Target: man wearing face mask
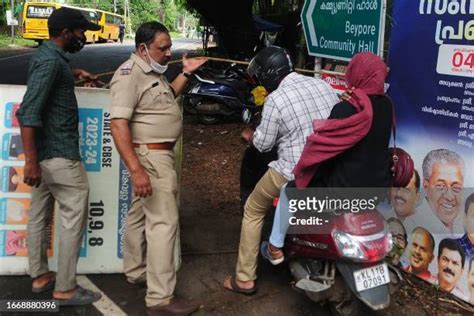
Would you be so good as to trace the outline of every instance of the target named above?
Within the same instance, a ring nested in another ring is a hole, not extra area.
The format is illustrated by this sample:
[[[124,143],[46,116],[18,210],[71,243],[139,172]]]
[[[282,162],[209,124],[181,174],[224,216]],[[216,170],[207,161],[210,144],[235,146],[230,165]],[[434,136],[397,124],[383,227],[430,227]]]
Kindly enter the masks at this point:
[[[39,293],[54,289],[53,298],[58,300],[59,305],[82,305],[92,303],[100,298],[100,294],[77,286],[76,277],[76,269],[80,247],[87,218],[89,186],[86,173],[81,161],[79,149],[78,116],[78,107],[74,91],[74,76],[94,82],[97,78],[82,69],[71,70],[65,52],[73,53],[78,52],[84,45],[86,30],[100,30],[99,26],[90,22],[78,11],[67,8],[61,8],[54,11],[48,20],[48,27],[51,40],[44,43],[31,59],[28,71],[27,89],[17,115],[20,126],[25,157],[24,182],[32,187],[32,199],[28,224],[28,253],[30,274],[33,279],[32,292]],[[49,270],[46,251],[47,245],[46,230],[55,199],[59,206],[60,225],[57,276]]]
[[[138,28],[135,38],[136,50],[127,61],[120,66],[111,81],[111,94],[112,98],[111,111],[111,129],[115,144],[130,173],[134,196],[128,213],[124,246],[124,270],[129,283],[147,283],[146,303],[148,315],[189,314],[195,311],[198,305],[173,296],[176,283],[176,273],[174,265],[174,247],[177,235],[178,219],[178,210],[176,201],[178,189],[173,147],[182,132],[182,113],[175,99],[183,89],[191,73],[199,68],[207,60],[189,59],[184,56],[182,60],[183,70],[170,85],[163,75],[171,58],[171,40],[167,28],[158,22],[146,22]]]

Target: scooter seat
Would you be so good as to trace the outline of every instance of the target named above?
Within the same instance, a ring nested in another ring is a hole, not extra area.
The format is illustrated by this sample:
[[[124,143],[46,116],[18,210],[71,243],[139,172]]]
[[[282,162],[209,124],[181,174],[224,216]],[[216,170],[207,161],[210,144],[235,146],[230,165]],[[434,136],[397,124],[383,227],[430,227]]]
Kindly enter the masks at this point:
[[[198,75],[205,79],[209,80],[220,79],[226,79],[226,75],[221,71],[215,70],[211,68],[204,68],[206,69],[201,69],[197,71]]]
[[[218,84],[222,84],[227,85],[231,87],[238,92],[243,91],[247,92],[248,94],[249,89],[249,85],[245,82],[241,80],[233,79],[224,78],[226,79],[214,78],[212,78],[214,79],[210,79]]]

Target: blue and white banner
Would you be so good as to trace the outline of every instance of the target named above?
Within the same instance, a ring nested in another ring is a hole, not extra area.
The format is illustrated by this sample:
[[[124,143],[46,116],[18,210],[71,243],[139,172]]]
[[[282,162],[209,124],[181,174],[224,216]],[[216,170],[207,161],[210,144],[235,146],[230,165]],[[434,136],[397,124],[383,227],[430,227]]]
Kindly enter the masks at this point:
[[[76,92],[79,108],[80,153],[87,172],[90,188],[88,220],[81,248],[78,269],[78,273],[116,273],[122,271],[123,248],[126,218],[131,198],[131,185],[128,171],[121,160],[113,142],[110,126],[111,121],[109,112],[110,100],[109,90],[90,88],[77,88]],[[26,90],[26,86],[0,85],[0,138],[1,142],[0,167],[0,274],[28,274],[27,245],[27,230],[28,214],[31,203],[31,187],[23,183],[23,172],[25,157],[21,140],[19,125],[15,115]],[[58,211],[55,205],[55,216],[46,230],[49,242],[48,251],[50,269],[56,270],[58,257],[59,223]],[[180,248],[178,240],[175,251],[176,267],[180,265]],[[181,144],[176,149],[176,163],[179,168],[181,161]]]
[[[392,27],[388,58],[389,68],[389,94],[392,98],[396,109],[397,123],[397,145],[411,154],[420,177],[417,184],[421,189],[413,192],[413,207],[409,210],[410,191],[394,193],[392,200],[392,226],[406,236],[400,243],[401,264],[404,269],[474,305],[474,197],[472,193],[474,185],[474,103],[474,0],[399,0],[394,2]]]

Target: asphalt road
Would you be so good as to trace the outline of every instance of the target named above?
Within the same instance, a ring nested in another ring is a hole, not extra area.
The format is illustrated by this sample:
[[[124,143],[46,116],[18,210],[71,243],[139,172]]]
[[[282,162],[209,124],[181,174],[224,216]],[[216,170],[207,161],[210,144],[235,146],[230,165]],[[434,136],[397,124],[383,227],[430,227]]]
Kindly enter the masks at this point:
[[[122,44],[118,43],[98,44],[92,44],[86,45],[78,54],[69,54],[72,68],[81,68],[96,74],[111,72],[115,71],[128,58],[135,48],[133,41],[129,40]],[[31,57],[37,48],[17,48],[19,49],[0,50],[0,84],[15,84],[22,85],[26,84],[28,64]],[[185,51],[202,47],[201,41],[194,39],[174,39],[172,48],[173,52],[172,58],[176,59]],[[172,68],[169,75],[173,75]]]

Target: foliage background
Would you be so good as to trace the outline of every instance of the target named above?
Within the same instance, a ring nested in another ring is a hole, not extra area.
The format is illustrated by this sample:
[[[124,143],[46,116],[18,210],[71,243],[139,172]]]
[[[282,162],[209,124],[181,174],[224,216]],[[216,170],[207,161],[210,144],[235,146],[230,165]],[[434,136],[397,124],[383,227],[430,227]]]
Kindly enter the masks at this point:
[[[179,26],[196,26],[198,22],[197,18],[186,10],[186,0],[120,0],[116,0],[116,13],[123,15],[126,5],[126,1],[129,3],[130,11],[130,28],[133,33],[141,23],[152,20],[160,20],[160,13],[163,6],[164,9],[164,23],[170,31],[180,31]],[[64,0],[60,1],[54,0],[49,1],[54,2],[64,3],[76,6],[101,9],[107,11],[114,12],[114,0]],[[10,9],[10,0],[0,0],[0,31],[7,31],[5,12]],[[14,7],[23,2],[22,0],[14,0]]]

